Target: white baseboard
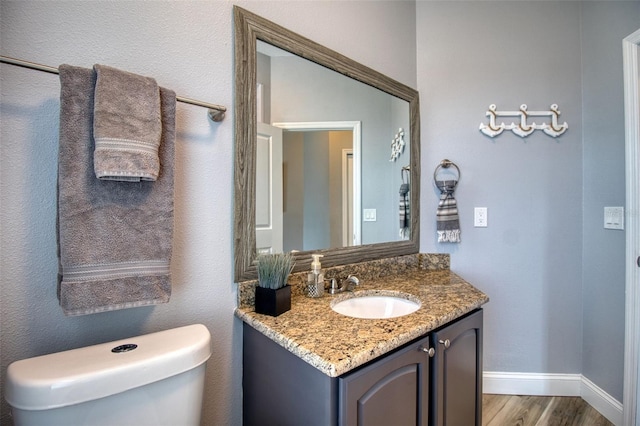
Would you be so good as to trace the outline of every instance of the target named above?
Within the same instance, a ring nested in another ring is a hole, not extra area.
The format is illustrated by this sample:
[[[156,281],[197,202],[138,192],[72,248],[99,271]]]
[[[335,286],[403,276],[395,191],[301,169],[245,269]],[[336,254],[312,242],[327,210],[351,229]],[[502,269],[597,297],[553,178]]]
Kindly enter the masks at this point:
[[[623,415],[622,404],[601,389],[588,379],[580,374],[561,374],[490,372],[483,372],[483,392],[493,394],[555,396],[579,396],[615,425],[622,425]]]
[[[483,392],[495,394],[559,396],[581,396],[581,386],[582,376],[579,374],[554,374],[520,373],[494,372],[484,372],[483,377]]]
[[[581,397],[610,421],[615,425],[618,426],[623,424],[623,404],[605,392],[584,376],[582,379],[582,388]]]

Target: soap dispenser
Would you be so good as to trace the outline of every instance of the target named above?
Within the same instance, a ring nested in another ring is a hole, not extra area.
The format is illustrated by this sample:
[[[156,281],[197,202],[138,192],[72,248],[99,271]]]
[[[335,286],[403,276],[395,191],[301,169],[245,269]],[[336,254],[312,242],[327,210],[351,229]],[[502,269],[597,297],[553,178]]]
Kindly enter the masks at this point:
[[[324,293],[324,275],[321,266],[320,259],[324,255],[316,254],[312,255],[311,271],[308,275],[307,288],[307,296],[315,298],[322,297]]]

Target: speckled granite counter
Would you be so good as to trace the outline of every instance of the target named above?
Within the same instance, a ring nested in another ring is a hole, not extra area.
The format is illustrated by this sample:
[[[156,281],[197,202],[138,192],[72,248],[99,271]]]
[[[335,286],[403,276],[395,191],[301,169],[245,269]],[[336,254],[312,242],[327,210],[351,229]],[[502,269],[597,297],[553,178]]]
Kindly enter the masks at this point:
[[[461,316],[478,308],[490,300],[486,295],[449,270],[429,270],[424,268],[414,267],[403,270],[400,274],[366,279],[361,278],[361,282],[356,291],[314,299],[306,297],[300,292],[293,292],[291,310],[277,317],[256,314],[252,306],[241,304],[235,315],[269,338],[329,376],[337,377],[402,345],[456,319]],[[406,316],[389,319],[361,319],[344,316],[331,310],[331,301],[368,294],[399,295],[403,293],[413,296],[421,302],[421,307],[415,312]]]

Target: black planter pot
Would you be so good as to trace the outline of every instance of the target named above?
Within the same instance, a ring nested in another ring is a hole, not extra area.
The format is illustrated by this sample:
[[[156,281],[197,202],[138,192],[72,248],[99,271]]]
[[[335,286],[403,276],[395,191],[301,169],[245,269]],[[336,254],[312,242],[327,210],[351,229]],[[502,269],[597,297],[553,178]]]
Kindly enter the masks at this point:
[[[286,286],[278,289],[265,288],[258,286],[256,287],[255,296],[255,312],[272,316],[277,316],[291,309],[291,287],[287,284]]]

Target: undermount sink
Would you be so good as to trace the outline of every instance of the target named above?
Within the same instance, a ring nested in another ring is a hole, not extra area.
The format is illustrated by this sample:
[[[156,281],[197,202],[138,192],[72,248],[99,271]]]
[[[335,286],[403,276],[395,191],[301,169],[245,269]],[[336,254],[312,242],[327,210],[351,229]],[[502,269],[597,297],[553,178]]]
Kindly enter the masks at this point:
[[[336,312],[343,315],[351,317],[367,319],[384,319],[404,316],[412,313],[418,310],[421,306],[421,302],[406,299],[401,297],[384,295],[364,295],[350,298],[332,304],[331,308]]]

